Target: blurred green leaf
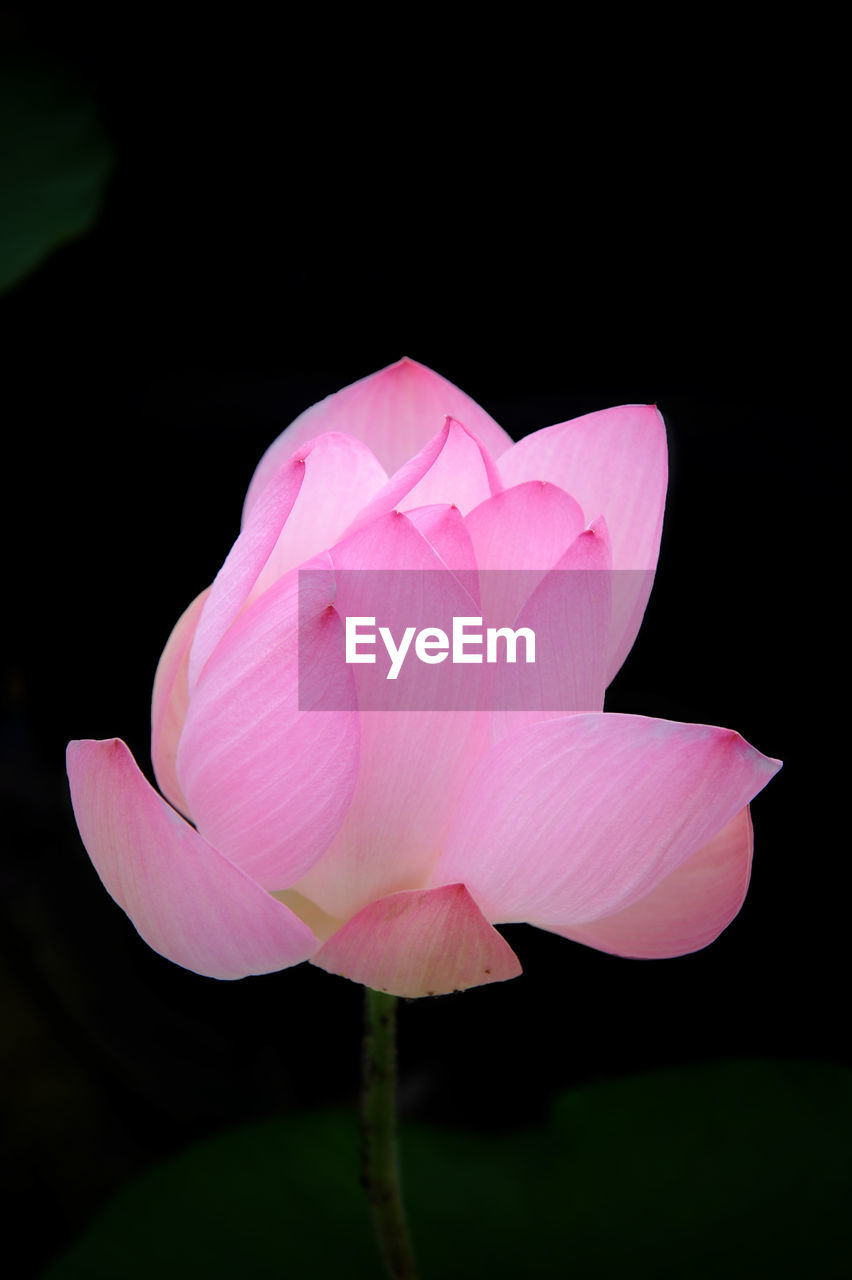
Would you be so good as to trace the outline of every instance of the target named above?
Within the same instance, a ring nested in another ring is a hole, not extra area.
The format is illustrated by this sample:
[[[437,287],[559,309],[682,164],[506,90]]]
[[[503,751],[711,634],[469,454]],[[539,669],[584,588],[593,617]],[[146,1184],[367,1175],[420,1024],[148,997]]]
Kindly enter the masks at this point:
[[[109,146],[99,123],[91,94],[73,70],[15,40],[0,41],[0,293],[7,289],[32,270],[55,248],[87,231],[96,219],[111,159]]]
[[[484,1136],[408,1125],[403,1130],[403,1167],[408,1209],[424,1280],[482,1277],[665,1278],[842,1277],[849,1273],[847,1209],[852,1118],[852,1072],[814,1064],[746,1062],[677,1069],[597,1083],[561,1096],[549,1127]],[[160,1280],[229,1277],[381,1277],[358,1180],[356,1120],[346,1112],[323,1112],[282,1118],[219,1136],[149,1171],[116,1197],[78,1242],[45,1272],[42,1280]]]

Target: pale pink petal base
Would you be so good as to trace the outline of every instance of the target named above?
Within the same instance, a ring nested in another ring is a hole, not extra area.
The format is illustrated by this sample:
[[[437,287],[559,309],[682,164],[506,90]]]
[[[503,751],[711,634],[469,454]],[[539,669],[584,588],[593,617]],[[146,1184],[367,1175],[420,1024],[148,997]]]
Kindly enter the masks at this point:
[[[562,936],[602,951],[628,958],[659,959],[684,955],[701,949],[712,943],[739,913],[749,884],[753,845],[753,831],[749,809],[745,807],[721,832],[646,896],[625,910],[593,922],[566,928],[543,927]]]
[[[318,947],[314,934],[288,907],[276,900],[208,843],[155,792],[142,775],[125,743],[115,739],[103,741],[76,741],[68,744],[67,765],[74,811],[82,840],[105,887],[150,947],[176,964],[203,975],[228,980],[276,971],[308,959]]]
[[[352,918],[320,948],[311,962],[329,972],[394,995],[409,998],[444,994],[519,976],[522,970],[517,957],[501,935],[487,922],[462,883],[434,889],[399,892],[376,901]]]

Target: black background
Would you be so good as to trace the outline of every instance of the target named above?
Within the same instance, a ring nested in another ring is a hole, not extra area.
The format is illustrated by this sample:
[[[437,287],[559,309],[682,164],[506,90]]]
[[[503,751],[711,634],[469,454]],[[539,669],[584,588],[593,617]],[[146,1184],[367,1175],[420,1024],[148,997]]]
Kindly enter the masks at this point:
[[[175,618],[214,575],[237,533],[242,496],[262,450],[302,408],[406,353],[454,380],[515,435],[619,402],[657,402],[669,427],[671,477],[660,569],[641,637],[608,696],[609,709],[731,726],[786,766],[753,807],[757,846],[752,887],[741,916],[709,950],[671,962],[623,962],[517,925],[506,931],[526,970],[516,982],[403,1007],[401,1105],[418,1117],[493,1128],[542,1116],[554,1091],[571,1083],[656,1065],[752,1055],[845,1061],[843,848],[820,817],[826,783],[824,708],[835,687],[828,644],[836,609],[814,582],[824,558],[836,421],[819,406],[833,354],[820,318],[828,281],[820,237],[820,163],[778,53],[755,66],[736,41],[710,66],[685,47],[677,58],[624,55],[579,39],[568,48],[489,27],[467,46],[453,29],[310,30],[260,31],[234,13],[219,27],[47,21],[41,34],[92,82],[117,160],[97,228],[59,252],[0,302],[4,372],[7,643],[2,778],[8,804],[1,930],[11,1155],[6,1204],[41,1214],[37,1251],[47,1256],[75,1233],[110,1190],[160,1155],[236,1120],[355,1096],[361,989],[308,967],[230,985],[196,977],[151,954],[102,890],[75,832],[62,759],[68,738],[122,736],[148,771],[148,712],[153,669]]]

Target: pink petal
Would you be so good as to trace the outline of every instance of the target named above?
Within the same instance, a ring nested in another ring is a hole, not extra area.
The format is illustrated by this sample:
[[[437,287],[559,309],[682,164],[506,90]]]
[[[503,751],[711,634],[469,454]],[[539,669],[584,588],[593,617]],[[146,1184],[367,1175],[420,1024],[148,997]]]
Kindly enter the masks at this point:
[[[447,416],[457,417],[476,433],[495,457],[511,446],[511,439],[488,414],[463,392],[438,374],[413,360],[403,359],[333,394],[301,414],[270,447],[258,466],[247,495],[246,514],[250,511],[271,475],[294,450],[313,438],[330,431],[340,431],[365,442],[390,473],[395,472],[439,432]]]
[[[190,653],[188,672],[188,684],[191,695],[207,661],[245,604],[253,587],[276,544],[305,478],[305,457],[293,457],[275,473],[237,539],[215,579],[199,620]]]
[[[466,587],[478,598],[477,564],[472,543],[466,522],[457,507],[444,504],[434,504],[406,511],[406,516],[415,529],[423,536],[444,565],[460,575]]]
[[[460,794],[468,771],[488,745],[489,716],[475,710],[417,709],[425,705],[434,707],[439,700],[415,696],[405,701],[406,684],[386,681],[387,660],[355,667],[361,736],[358,783],[345,819],[331,847],[294,887],[330,915],[346,919],[374,900],[393,892],[423,886],[441,847],[454,803]],[[439,626],[446,613],[467,616],[477,612],[455,574],[445,571],[432,548],[404,515],[392,513],[346,539],[329,553],[337,572],[336,607],[342,616],[376,616],[380,626],[382,610],[376,606],[377,590],[386,582],[388,609],[414,626],[422,611]],[[437,672],[462,685],[471,667],[425,667],[411,659],[411,671],[416,681],[428,681]],[[444,705],[461,705],[453,695]],[[431,686],[416,683],[415,694]],[[390,628],[396,637],[401,633],[394,623]]]
[[[545,575],[511,625],[531,629],[536,638],[536,660],[534,664],[498,664],[493,699],[492,735],[495,741],[536,721],[561,717],[568,713],[602,710],[606,686],[607,658],[611,624],[611,553],[605,524],[602,520],[580,534],[549,573]]]
[[[72,741],[66,757],[75,815],[83,842],[108,892],[128,915],[143,938],[154,950],[183,967],[211,977],[229,979],[279,970],[309,958],[318,946],[313,933],[286,907],[275,900],[199,835],[148,785],[123,741]]]
[[[554,484],[537,480],[508,488],[483,502],[468,514],[465,521],[473,543],[478,566],[485,570],[547,570],[552,568],[585,527],[584,515],[576,500]]]
[[[253,599],[291,568],[303,563],[335,543],[360,511],[387,484],[387,475],[371,451],[361,441],[335,432],[317,440],[306,455],[304,481],[276,544],[249,597]]]
[[[174,807],[189,817],[189,810],[176,775],[176,753],[188,706],[189,696],[187,676],[189,653],[199,616],[210,589],[207,588],[190,604],[176,624],[167,642],[156,671],[152,699],[152,728],[151,753],[154,772],[161,791]]]
[[[557,484],[578,501],[588,520],[603,514],[610,530],[615,568],[646,569],[656,566],[667,481],[666,439],[663,419],[654,406],[631,405],[600,411],[534,432],[517,443],[501,457],[497,465],[505,486],[541,479]]]
[[[480,440],[464,426],[448,417],[439,433],[429,441],[417,455],[404,464],[364,508],[350,527],[350,531],[366,525],[392,510],[407,511],[434,504],[455,505],[464,514],[503,487],[493,459]]]
[[[730,730],[622,715],[583,714],[537,723],[498,743],[473,769],[444,848],[430,884],[464,882],[491,921],[529,921],[562,929],[612,915],[643,898],[723,829],[776,772],[781,764],[762,755]]]
[[[577,502],[556,485],[535,481],[505,490],[481,503],[465,517],[479,569],[484,571],[481,588],[483,611],[492,625],[511,625],[539,582],[567,550],[584,528],[583,514]]]
[[[456,505],[464,515],[487,498],[502,489],[502,484],[493,459],[487,448],[468,426],[449,416],[446,421],[447,437],[443,447],[428,470],[397,505],[401,511],[435,503],[447,503]]]
[[[434,889],[395,893],[370,904],[323,944],[312,960],[318,967],[381,991],[408,998],[444,994],[515,977],[522,973],[519,961],[507,943],[488,923],[462,883]]]
[[[549,930],[596,949],[627,957],[650,959],[674,957],[697,951],[714,941],[740,911],[749,883],[753,845],[753,831],[749,810],[746,806],[723,830],[640,900],[613,915],[585,924]]]
[[[579,501],[587,520],[604,515],[612,542],[614,570],[621,571],[614,586],[614,657],[608,674],[611,680],[631,648],[640,627],[653,582],[659,548],[667,479],[667,460],[664,421],[654,406],[624,406],[587,415],[531,434],[501,456],[497,467],[507,486],[535,479],[553,481]]]
[[[330,603],[334,584],[330,574],[320,580],[315,600],[299,593],[297,570],[276,583],[238,618],[205,667],[192,698],[178,751],[177,774],[199,831],[269,891],[290,887],[326,849],[345,817],[358,772],[358,724],[351,668],[342,663],[343,624]],[[322,682],[335,681],[331,705],[352,710],[300,709],[299,631],[314,663],[313,674]]]
[[[189,685],[191,693],[206,662],[242,608],[288,569],[317,554],[337,540],[356,513],[386,480],[383,470],[363,444],[338,434],[331,434],[307,443],[271,476],[213,584],[199,623],[190,656]]]

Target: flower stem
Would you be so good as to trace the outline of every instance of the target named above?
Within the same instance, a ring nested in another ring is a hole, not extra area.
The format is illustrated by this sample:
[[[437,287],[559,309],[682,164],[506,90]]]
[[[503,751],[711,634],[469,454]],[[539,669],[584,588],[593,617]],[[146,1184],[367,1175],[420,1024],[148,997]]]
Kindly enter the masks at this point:
[[[368,1197],[380,1250],[389,1276],[394,1280],[416,1280],[416,1267],[403,1210],[397,1154],[396,1121],[396,997],[365,988],[365,1009],[361,1111],[362,1153],[362,1182]]]

